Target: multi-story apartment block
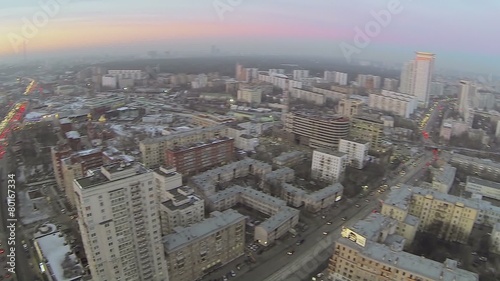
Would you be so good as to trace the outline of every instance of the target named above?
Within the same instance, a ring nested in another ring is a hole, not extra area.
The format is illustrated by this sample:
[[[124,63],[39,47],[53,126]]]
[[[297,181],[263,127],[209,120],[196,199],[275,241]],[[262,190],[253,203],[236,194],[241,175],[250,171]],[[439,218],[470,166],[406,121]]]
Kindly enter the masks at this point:
[[[112,164],[90,172],[90,176],[74,180],[74,185],[79,221],[80,232],[92,275],[94,280],[167,281],[168,277],[161,235],[157,194],[154,183],[154,175],[152,171],[139,164],[135,165]]]
[[[292,98],[304,101],[311,102],[317,105],[324,105],[326,101],[326,98],[324,94],[318,93],[308,89],[298,88],[294,88],[290,91],[290,95]]]
[[[332,207],[337,202],[342,199],[343,193],[343,187],[340,183],[336,183],[314,192],[310,192],[310,193],[303,189],[296,187],[289,183],[283,182],[281,185],[281,198],[287,202],[287,204],[297,208],[303,206],[307,210],[314,213],[326,208]]]
[[[175,167],[178,172],[187,175],[203,171],[214,166],[230,162],[232,160],[234,151],[234,139],[230,138],[222,138],[214,140],[209,140],[202,143],[198,143],[188,146],[179,146],[172,148],[166,150],[165,157],[166,157],[165,162],[166,166]]]
[[[456,168],[448,164],[447,164],[440,168],[433,168],[431,169],[432,177],[432,188],[442,193],[448,193],[455,179],[456,172]]]
[[[287,76],[283,74],[278,74],[274,73],[272,74],[265,72],[259,72],[258,76],[258,80],[264,82],[270,83],[277,87],[283,89],[287,88],[291,89],[296,88],[302,88],[303,84],[301,81],[292,80]]]
[[[181,132],[156,138],[146,139],[140,142],[139,147],[142,157],[143,164],[147,167],[158,167],[163,164],[165,159],[164,154],[166,149],[173,148],[176,146],[181,146],[217,138],[224,135],[226,128],[224,125],[219,125],[206,128],[197,129],[185,132]]]
[[[398,79],[384,78],[383,87],[384,90],[393,91],[397,91],[398,89],[399,80]]]
[[[250,175],[254,175],[263,178],[268,174],[272,172],[272,165],[249,158],[246,158],[240,161],[235,162],[219,167],[213,169],[197,175],[191,178],[191,183],[203,196],[208,197],[216,193],[216,185],[226,183],[234,179]]]
[[[377,151],[382,148],[382,144],[384,128],[384,122],[377,118],[366,115],[359,115],[351,118],[351,124],[349,136],[352,138],[357,139],[365,140],[370,142],[370,149],[373,151]]]
[[[75,194],[73,184],[73,180],[84,177],[87,171],[93,169],[100,168],[103,164],[103,154],[101,148],[92,149],[80,151],[73,154],[69,157],[61,160],[61,166],[63,177],[65,193],[69,204],[74,208],[76,205],[75,198]]]
[[[271,75],[272,74],[280,74],[284,75],[285,73],[285,69],[269,69],[268,73]]]
[[[258,105],[261,103],[262,99],[262,90],[258,88],[243,88],[237,91],[237,101],[241,102],[250,103],[248,104]]]
[[[342,116],[320,116],[312,114],[293,112],[295,113],[288,113],[285,120],[285,130],[291,133],[295,142],[315,148],[337,149],[339,144],[340,139],[347,137],[349,133],[350,125],[349,119]]]
[[[357,169],[363,169],[365,165],[368,160],[368,152],[370,149],[370,143],[359,139],[347,138],[342,140],[341,138],[338,151],[347,155],[347,161],[349,165]]]
[[[500,183],[486,180],[480,178],[468,176],[465,188],[465,190],[474,194],[478,194],[484,197],[491,198],[496,200],[500,200]]]
[[[477,217],[480,208],[478,203],[458,197],[438,192],[434,190],[417,187],[403,186],[390,192],[383,204],[381,213],[396,219],[402,221],[406,215],[412,215],[420,219],[419,230],[435,234],[438,237],[449,241],[453,241],[461,243],[467,243],[469,237]]]
[[[293,70],[293,80],[300,81],[303,79],[308,78],[310,75],[309,70]]]
[[[338,108],[337,114],[338,112],[338,114],[349,118],[356,115],[360,115],[362,112],[363,101],[362,101],[358,99],[354,99],[346,98],[348,99],[343,99],[339,101]]]
[[[360,74],[357,78],[357,82],[359,86],[368,90],[373,90],[382,88],[381,87],[381,78],[380,76],[368,75],[364,75]]]
[[[343,178],[348,161],[348,154],[332,150],[318,149],[313,152],[311,168],[311,177],[315,179],[334,183],[342,180]]]
[[[185,228],[176,228],[174,233],[168,235],[163,238],[169,273],[171,280],[180,281],[187,281],[198,280],[212,270],[224,265],[243,255],[245,248],[245,223],[246,217],[233,210],[230,209],[223,212],[212,212],[211,217],[201,222]]]
[[[418,103],[416,97],[406,94],[399,93],[385,90],[383,90],[379,93],[375,93],[373,92],[369,94],[369,107],[379,110],[390,112],[405,118],[409,118],[412,113],[417,109]]]
[[[111,75],[118,77],[119,79],[126,78],[131,78],[135,80],[139,80],[144,78],[144,74],[142,70],[108,70],[108,74]]]
[[[427,107],[429,102],[430,90],[430,86],[432,81],[434,70],[435,54],[423,52],[416,52],[416,58],[405,65],[401,75],[401,83],[400,92],[412,95],[416,97],[420,105]]]
[[[491,234],[491,241],[492,251],[495,253],[500,254],[500,223],[496,223],[493,228]]]
[[[62,165],[61,161],[66,158],[70,156],[74,152],[68,144],[58,144],[57,146],[51,147],[51,154],[52,164],[57,185],[63,192],[64,188],[64,178]]]
[[[168,169],[164,167],[155,170],[155,183],[158,194],[157,194],[160,213],[160,217],[162,234],[165,235],[171,233],[175,227],[186,227],[203,220],[205,211],[204,206],[204,200],[203,200],[194,194],[194,189],[186,186],[182,186],[182,175],[174,170],[176,169]]]
[[[456,167],[458,171],[471,175],[475,175],[478,177],[493,181],[500,181],[500,165],[498,162],[494,162],[488,159],[483,159],[464,155],[455,153],[450,160],[450,164]]]
[[[365,219],[348,228],[343,228],[340,238],[335,243],[333,255],[328,266],[330,280],[339,281],[367,281],[406,280],[435,281],[439,280],[448,281],[479,281],[478,274],[457,268],[457,261],[447,259],[442,263],[411,254],[403,251],[405,238],[397,234],[398,221],[376,214],[372,214]]]
[[[269,246],[276,240],[286,234],[298,224],[300,211],[296,209],[286,206],[286,202],[280,199],[248,187],[233,186],[208,197],[207,202],[212,210],[222,211],[230,208],[239,203],[245,205],[269,216],[269,218],[255,227],[254,232],[254,240],[265,246]]]

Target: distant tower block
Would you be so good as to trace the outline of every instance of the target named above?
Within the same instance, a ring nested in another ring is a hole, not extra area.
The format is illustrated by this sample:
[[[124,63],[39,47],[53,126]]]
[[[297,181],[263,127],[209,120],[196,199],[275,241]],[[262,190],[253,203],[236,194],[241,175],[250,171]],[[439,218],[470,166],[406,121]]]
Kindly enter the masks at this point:
[[[286,117],[287,113],[289,113],[290,100],[289,85],[289,81],[287,78],[285,81],[285,86],[283,90],[283,102],[282,117],[281,115],[282,122],[285,122]]]

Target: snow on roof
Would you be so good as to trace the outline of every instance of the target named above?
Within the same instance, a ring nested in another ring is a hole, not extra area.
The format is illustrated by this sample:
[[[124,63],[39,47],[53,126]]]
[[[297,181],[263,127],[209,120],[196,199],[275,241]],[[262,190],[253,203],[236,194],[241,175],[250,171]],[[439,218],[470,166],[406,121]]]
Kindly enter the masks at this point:
[[[70,139],[78,139],[80,138],[80,134],[76,131],[70,131],[66,133],[66,137]]]
[[[45,233],[40,232],[36,234],[35,242],[38,246],[42,254],[46,261],[45,263],[53,281],[71,281],[81,277],[83,271],[83,267],[79,262],[75,254],[67,254],[72,252],[70,247],[61,232],[57,231],[56,225],[46,225],[47,232]]]

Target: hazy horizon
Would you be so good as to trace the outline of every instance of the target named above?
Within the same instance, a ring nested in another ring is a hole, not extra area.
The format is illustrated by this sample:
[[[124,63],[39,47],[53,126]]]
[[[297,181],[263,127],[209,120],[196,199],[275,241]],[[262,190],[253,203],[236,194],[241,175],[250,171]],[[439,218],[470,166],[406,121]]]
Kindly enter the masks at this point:
[[[499,54],[500,40],[490,37],[496,33],[494,24],[483,24],[497,22],[496,13],[500,7],[500,1],[485,0],[480,5],[466,1],[447,0],[436,3],[429,0],[413,1],[409,0],[371,1],[367,4],[360,0],[337,3],[320,1],[276,0],[268,3],[261,0],[245,1],[230,1],[226,0],[178,2],[142,4],[131,0],[94,0],[90,1],[72,0],[45,0],[40,2],[25,0],[2,3],[0,31],[3,35],[0,53],[1,59],[11,61],[23,59],[23,42],[25,42],[28,59],[62,56],[146,54],[149,50],[196,55],[209,54],[211,45],[215,45],[225,55],[305,55],[346,59],[341,47],[352,46],[356,52],[350,56],[351,60],[363,59],[390,63],[400,63],[412,59],[416,50],[436,53],[436,67],[483,73],[500,73]],[[368,43],[364,45],[354,43],[357,28],[364,30],[376,21],[376,15],[383,11],[389,11],[390,19],[379,16],[378,29],[368,35]]]

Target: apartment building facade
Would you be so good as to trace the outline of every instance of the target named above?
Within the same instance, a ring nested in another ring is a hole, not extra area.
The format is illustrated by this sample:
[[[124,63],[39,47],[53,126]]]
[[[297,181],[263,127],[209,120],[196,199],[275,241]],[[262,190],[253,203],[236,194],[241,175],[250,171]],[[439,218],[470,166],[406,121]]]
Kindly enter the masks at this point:
[[[218,125],[205,128],[200,128],[185,132],[181,132],[161,137],[146,139],[140,142],[139,147],[141,154],[142,163],[147,167],[156,168],[164,164],[165,157],[164,156],[165,150],[177,146],[182,146],[217,138],[224,135],[226,128],[224,125]]]
[[[294,141],[297,143],[309,146],[313,148],[337,149],[341,138],[345,138],[349,135],[350,125],[349,119],[341,116],[320,116],[312,114],[293,112],[295,113],[287,113],[285,120],[285,130],[291,134]]]
[[[370,143],[359,139],[345,138],[347,139],[341,139],[340,142],[338,151],[347,155],[347,160],[349,165],[357,169],[363,169],[368,160],[368,152],[370,149]]]
[[[418,105],[417,98],[411,95],[385,90],[383,90],[379,93],[369,93],[369,107],[379,110],[390,112],[405,118],[409,118],[412,113],[417,109]]]
[[[155,189],[153,172],[140,164],[133,165],[111,164],[94,171],[87,177],[74,180],[74,188],[76,195],[76,204],[78,212],[80,232],[92,275],[94,280],[139,281],[164,281],[169,280],[162,242],[157,203],[157,193]]]
[[[169,273],[171,280],[180,281],[188,281],[197,280],[207,274],[212,270],[228,263],[243,255],[245,248],[245,223],[246,217],[231,209],[221,212],[212,212],[211,217],[203,221],[188,227],[183,228],[179,227],[175,229],[175,233],[170,234],[164,237],[163,240]]]
[[[330,150],[319,149],[313,151],[313,154],[311,168],[311,177],[315,179],[334,183],[342,180],[347,166],[348,160],[348,155],[344,153]]]
[[[343,99],[339,101],[338,109],[337,113],[343,116],[347,117],[351,117],[356,115],[360,115],[362,112],[363,101],[356,99]]]
[[[364,140],[370,142],[370,149],[373,151],[377,151],[382,149],[382,142],[384,133],[384,123],[382,120],[369,116],[359,115],[351,118],[351,125],[349,135],[352,138]]]
[[[227,163],[232,160],[234,151],[234,139],[230,138],[220,138],[213,140],[209,140],[202,143],[198,143],[188,146],[181,147],[181,146],[174,147],[166,150],[165,157],[165,165],[171,167],[175,167],[178,172],[184,175],[188,175],[202,171],[222,163]]]

